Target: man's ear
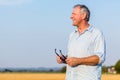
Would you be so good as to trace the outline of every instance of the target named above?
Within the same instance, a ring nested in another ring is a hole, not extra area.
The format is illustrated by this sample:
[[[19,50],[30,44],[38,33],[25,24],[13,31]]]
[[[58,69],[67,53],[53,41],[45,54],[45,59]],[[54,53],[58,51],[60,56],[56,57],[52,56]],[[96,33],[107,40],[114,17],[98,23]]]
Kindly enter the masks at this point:
[[[87,14],[86,13],[82,13],[82,19],[85,20],[86,20]]]

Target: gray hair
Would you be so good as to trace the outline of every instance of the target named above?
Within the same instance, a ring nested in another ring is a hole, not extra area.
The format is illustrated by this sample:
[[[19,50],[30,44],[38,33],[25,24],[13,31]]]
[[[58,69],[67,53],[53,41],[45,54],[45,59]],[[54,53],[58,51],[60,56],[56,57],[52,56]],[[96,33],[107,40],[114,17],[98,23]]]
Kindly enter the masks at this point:
[[[78,4],[74,6],[74,8],[77,7],[79,7],[81,11],[82,12],[86,13],[86,21],[89,21],[90,15],[90,11],[87,6],[79,4]]]

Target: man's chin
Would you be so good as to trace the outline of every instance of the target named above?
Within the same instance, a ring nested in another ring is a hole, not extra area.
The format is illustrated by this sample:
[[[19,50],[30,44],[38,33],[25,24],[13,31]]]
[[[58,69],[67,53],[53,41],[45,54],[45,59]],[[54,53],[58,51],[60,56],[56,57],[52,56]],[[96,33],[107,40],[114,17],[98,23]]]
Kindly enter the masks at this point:
[[[74,26],[78,26],[76,24],[72,24]]]

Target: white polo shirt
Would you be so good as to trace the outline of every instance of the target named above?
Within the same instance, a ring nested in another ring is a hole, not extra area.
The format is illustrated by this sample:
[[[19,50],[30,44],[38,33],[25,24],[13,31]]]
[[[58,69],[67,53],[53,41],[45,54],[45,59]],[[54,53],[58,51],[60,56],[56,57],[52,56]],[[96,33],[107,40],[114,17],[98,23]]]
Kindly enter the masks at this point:
[[[75,67],[69,67],[71,66],[67,65],[66,77],[66,80],[100,80],[101,76],[101,71],[102,63],[104,62],[105,58],[105,43],[103,35],[101,31],[91,26],[90,27],[83,32],[84,33],[79,34],[77,30],[74,31],[70,34],[68,46],[68,56],[71,57],[77,57],[79,58],[86,57],[94,55],[97,55],[100,59],[99,64],[94,66],[86,65],[79,65]]]

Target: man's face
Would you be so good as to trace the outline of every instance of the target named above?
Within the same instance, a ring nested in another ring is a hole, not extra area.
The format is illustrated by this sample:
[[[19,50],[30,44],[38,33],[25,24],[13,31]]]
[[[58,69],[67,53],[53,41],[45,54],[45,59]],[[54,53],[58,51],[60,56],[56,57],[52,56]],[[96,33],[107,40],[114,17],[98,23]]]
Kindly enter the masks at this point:
[[[75,7],[72,12],[72,14],[70,18],[72,19],[73,23],[72,22],[73,26],[77,26],[81,23],[82,19],[82,14],[80,12],[80,8],[79,7]]]

